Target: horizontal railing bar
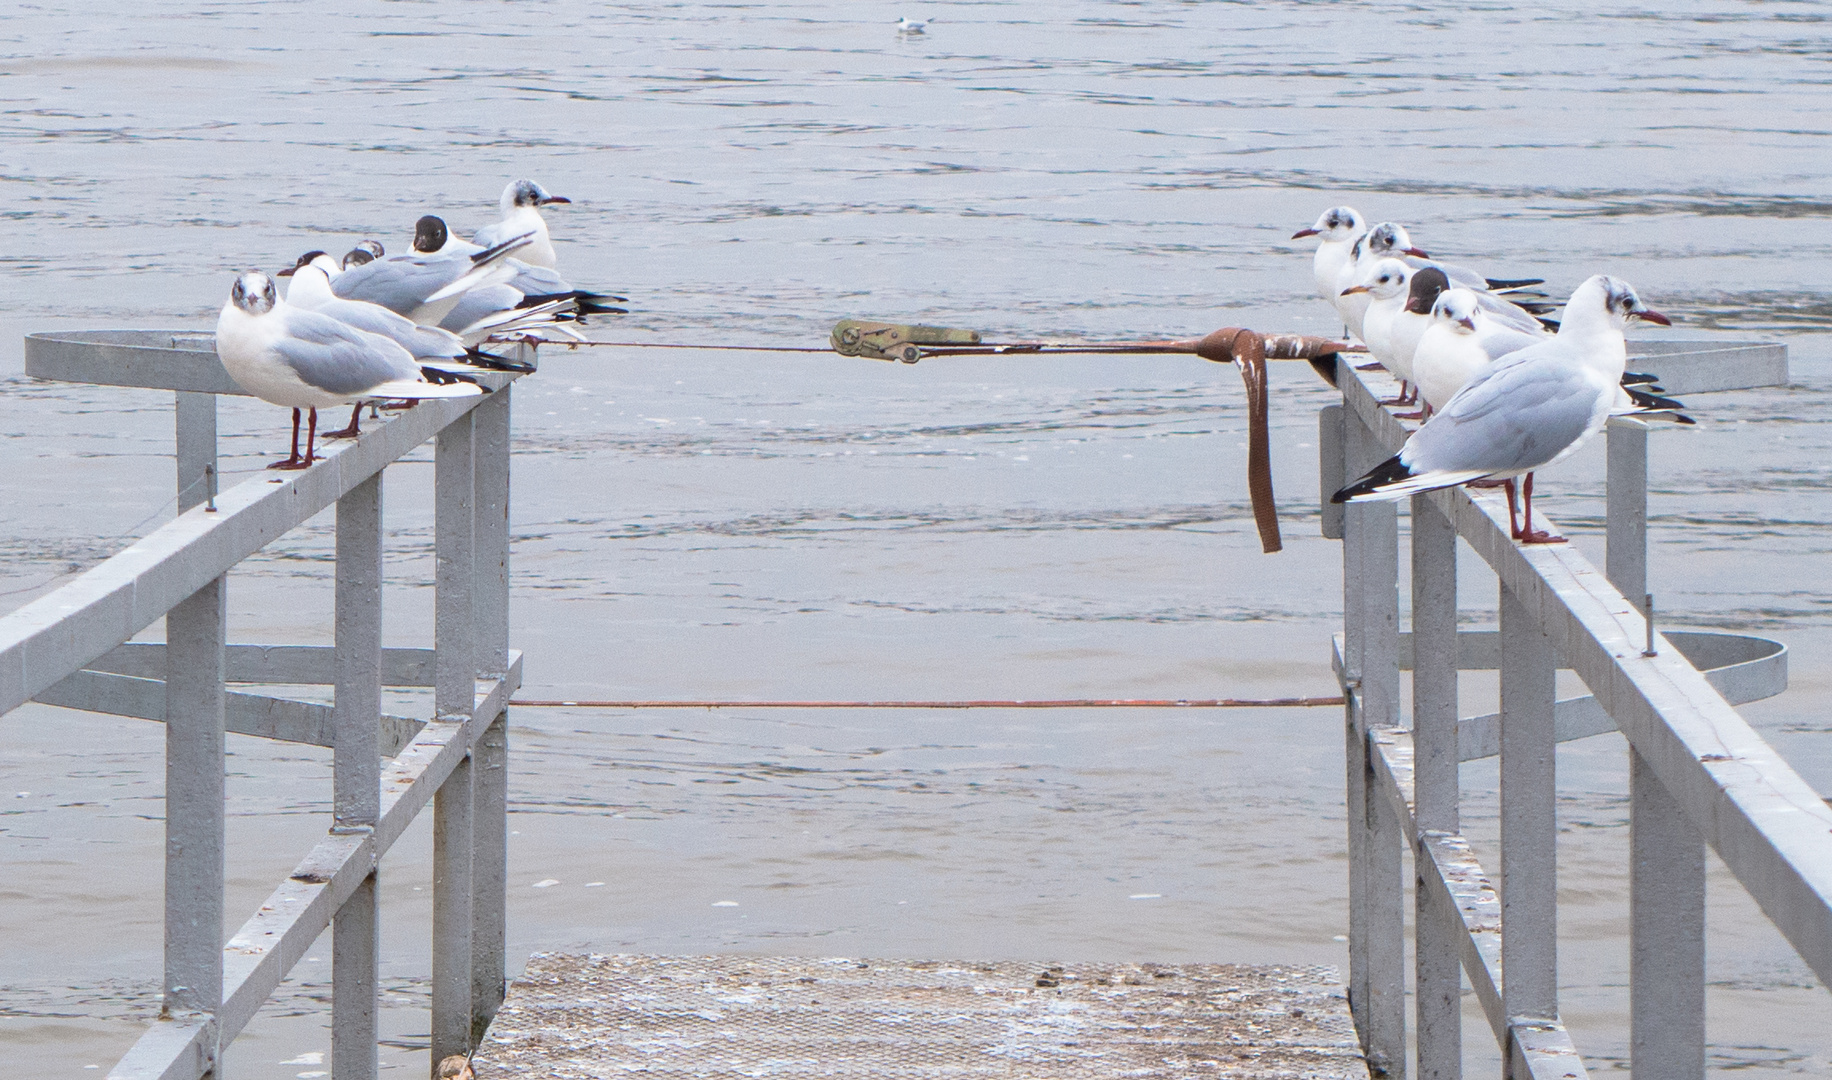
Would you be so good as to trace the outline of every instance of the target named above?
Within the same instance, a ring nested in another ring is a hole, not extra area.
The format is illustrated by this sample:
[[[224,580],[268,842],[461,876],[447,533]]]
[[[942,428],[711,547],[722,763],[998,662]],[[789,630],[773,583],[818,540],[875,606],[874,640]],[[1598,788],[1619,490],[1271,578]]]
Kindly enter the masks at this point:
[[[468,398],[428,400],[385,421],[306,470],[278,477],[256,476],[217,496],[215,513],[198,505],[62,587],[0,618],[0,715],[9,712],[115,648],[203,586],[287,531],[325,509],[357,484],[414,450],[483,399]]]
[[[213,330],[130,330],[29,333],[23,342],[26,374],[36,378],[80,383],[246,396],[247,392],[230,376],[216,355]]]
[[[1832,987],[1832,808],[1766,743],[1663,635],[1655,634],[1656,654],[1642,655],[1647,628],[1639,611],[1572,545],[1517,545],[1510,536],[1502,494],[1449,488],[1429,496],[1546,632],[1561,660],[1583,679],[1719,856],[1822,982]],[[1383,407],[1360,372],[1342,364],[1344,399],[1387,447],[1398,449],[1408,430]]]
[[[511,652],[509,670],[501,680],[480,681],[472,715],[462,723],[432,722],[382,771],[382,815],[373,831],[327,836],[318,843],[224,946],[225,998],[218,1020],[223,1045],[234,1039],[251,1020],[285,976],[325,930],[338,909],[367,876],[507,704],[521,678],[521,653]],[[195,1048],[204,1032],[195,1030],[189,1043],[174,1042],[173,1032],[155,1023],[108,1076],[113,1080],[198,1080],[202,1070],[187,1072],[173,1059],[195,1060]]]
[[[1786,689],[1788,647],[1780,642],[1760,637],[1714,631],[1666,630],[1663,635],[1733,705],[1775,696]],[[1458,670],[1496,670],[1499,664],[1499,634],[1492,630],[1464,630],[1458,632]],[[1412,635],[1408,630],[1400,633],[1399,663],[1401,670],[1412,670],[1414,661]]]
[[[107,1080],[196,1080],[212,1067],[209,1048],[214,1041],[215,1021],[206,1015],[156,1018],[126,1055],[107,1073]]]
[[[226,731],[279,741],[326,747],[332,746],[332,708],[327,705],[271,696],[229,691],[224,694]],[[35,698],[36,702],[60,707],[161,722],[165,720],[165,684],[163,680],[85,670],[77,672]],[[425,722],[383,713],[379,719],[382,757],[392,757],[413,739]]]
[[[225,652],[225,682],[234,683],[311,685],[333,685],[335,650],[332,646],[229,644]],[[85,667],[89,670],[146,678],[163,678],[165,667],[165,645],[159,642],[126,642]],[[434,651],[428,648],[384,648],[381,659],[381,681],[384,686],[405,687],[431,687]]]

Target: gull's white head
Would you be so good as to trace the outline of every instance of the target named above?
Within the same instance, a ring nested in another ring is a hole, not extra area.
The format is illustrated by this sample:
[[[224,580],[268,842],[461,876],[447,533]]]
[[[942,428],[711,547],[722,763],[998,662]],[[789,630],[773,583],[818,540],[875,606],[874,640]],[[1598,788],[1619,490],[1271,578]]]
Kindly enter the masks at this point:
[[[240,275],[232,287],[230,301],[235,307],[252,316],[258,316],[271,312],[278,302],[277,290],[273,280],[260,271],[249,271]]]
[[[1365,293],[1378,300],[1392,299],[1407,292],[1412,269],[1398,259],[1384,258],[1375,264],[1361,283],[1343,290],[1341,295],[1346,296],[1358,293]]]
[[[1441,291],[1432,309],[1433,321],[1446,323],[1451,331],[1458,334],[1466,335],[1475,333],[1480,301],[1472,289],[1454,288]]]
[[[1564,310],[1560,324],[1560,334],[1577,333],[1606,327],[1620,333],[1631,318],[1662,325],[1672,325],[1668,317],[1646,306],[1629,283],[1606,275],[1597,275],[1588,279],[1573,293]]]
[[[1406,230],[1403,226],[1390,222],[1383,222],[1370,229],[1362,242],[1363,248],[1371,257],[1388,257],[1396,254],[1409,255],[1421,258],[1429,257],[1425,252],[1413,246]]]
[[[568,198],[550,194],[539,184],[529,179],[518,179],[508,184],[503,191],[500,202],[503,215],[507,217],[516,210],[522,208],[530,208],[557,203],[566,204],[571,202]]]
[[[1292,239],[1298,239],[1310,236],[1323,236],[1325,242],[1343,242],[1360,235],[1366,228],[1363,218],[1355,209],[1347,206],[1337,206],[1324,211],[1312,226],[1294,233]]]

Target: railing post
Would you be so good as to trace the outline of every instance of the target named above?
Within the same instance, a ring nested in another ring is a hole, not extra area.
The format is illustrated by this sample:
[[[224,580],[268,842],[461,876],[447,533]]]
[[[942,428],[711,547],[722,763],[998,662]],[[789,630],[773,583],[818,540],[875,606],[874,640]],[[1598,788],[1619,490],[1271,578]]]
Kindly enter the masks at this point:
[[[335,690],[333,714],[334,832],[372,832],[379,815],[382,592],[382,473],[377,473],[338,500],[336,516]],[[379,945],[376,873],[372,872],[336,913],[333,924],[333,1075],[343,1080],[374,1080],[378,1073],[377,968]]]
[[[436,574],[435,599],[435,710],[439,723],[467,723],[475,704],[476,658],[473,603],[474,589],[475,464],[474,413],[468,413],[442,430],[436,440],[435,470]],[[434,883],[431,1060],[434,1065],[447,1056],[472,1050],[473,829],[474,825],[472,767],[468,754],[436,793],[434,812]]]
[[[1361,708],[1349,707],[1347,729],[1347,788],[1350,870],[1350,1000],[1361,1041],[1371,1066],[1384,1077],[1404,1077],[1406,1064],[1404,1017],[1402,831],[1374,786],[1367,730],[1398,725],[1399,709],[1397,565],[1397,512],[1392,502],[1349,504],[1344,512],[1345,665]],[[1384,456],[1367,427],[1356,418],[1348,424],[1346,474],[1355,475]]]
[[[480,1039],[504,998],[506,965],[506,915],[508,726],[506,709],[492,721],[477,744],[474,767],[472,997],[473,1045]],[[475,410],[475,540],[476,594],[474,598],[476,666],[485,674],[499,676],[508,670],[509,528],[511,428],[511,387],[503,386]]]
[[[180,513],[211,500],[215,493],[217,481],[217,424],[216,395],[208,393],[177,391],[175,395],[175,455],[178,495],[178,509]]]
[[[1529,607],[1504,585],[1500,591],[1500,697],[1501,717],[1500,808],[1503,999],[1510,1022],[1523,1018],[1547,1019],[1557,1016],[1556,869],[1555,653]],[[1506,1050],[1510,1063],[1516,1055],[1512,1045]]]
[[[1632,745],[1629,752],[1631,835],[1630,892],[1631,918],[1631,1069],[1634,1080],[1702,1080],[1705,1073],[1705,867],[1702,837]],[[1607,429],[1608,498],[1606,567],[1609,579],[1632,601],[1646,597],[1647,588],[1647,429],[1618,422]]]
[[[1428,834],[1452,834],[1460,830],[1459,750],[1458,746],[1457,537],[1454,526],[1425,495],[1411,497],[1411,550],[1413,677],[1414,810],[1417,834],[1414,838],[1416,1038],[1417,1074],[1420,1080],[1454,1080],[1461,1076],[1461,977],[1459,951],[1462,929],[1449,913],[1437,909],[1422,877],[1434,863],[1423,848]]]
[[[171,609],[166,616],[166,837],[165,872],[164,1011],[169,1014],[218,1014],[224,989],[223,934],[225,860],[225,742],[224,683],[226,603],[225,578],[219,577]],[[214,1038],[205,1052],[214,1066],[219,1050]]]

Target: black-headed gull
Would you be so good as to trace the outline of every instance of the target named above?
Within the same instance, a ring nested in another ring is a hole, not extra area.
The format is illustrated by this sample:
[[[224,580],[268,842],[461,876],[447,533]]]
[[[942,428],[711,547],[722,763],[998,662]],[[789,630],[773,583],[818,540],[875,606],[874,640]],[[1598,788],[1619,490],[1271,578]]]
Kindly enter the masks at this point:
[[[906,34],[922,34],[926,32],[926,28],[930,20],[913,20],[906,17],[900,17],[897,24],[899,33]]]
[[[1332,496],[1332,502],[1388,500],[1485,479],[1506,479],[1512,535],[1524,543],[1562,542],[1563,538],[1532,528],[1531,506],[1534,472],[1566,458],[1602,429],[1617,405],[1626,361],[1625,326],[1631,317],[1670,326],[1667,317],[1646,307],[1629,284],[1600,274],[1580,285],[1567,304],[1558,334],[1508,354],[1475,375],[1441,410],[1411,435],[1400,452]],[[1513,478],[1524,475],[1524,524],[1517,511]]]
[[[327,315],[296,308],[279,297],[274,282],[263,272],[246,272],[237,279],[219,317],[214,343],[226,371],[247,391],[265,401],[293,409],[293,438],[290,456],[269,468],[302,469],[313,463],[317,408],[376,398],[417,399],[471,396],[486,392],[479,386],[456,375],[443,376],[454,381],[443,384],[432,383],[406,350],[389,339],[351,327]],[[299,455],[298,436],[301,409],[311,411],[305,455]]]
[[[1364,219],[1353,207],[1337,206],[1324,211],[1312,226],[1293,233],[1292,239],[1321,236],[1313,261],[1313,273],[1319,294],[1334,307],[1343,286],[1338,284],[1345,267],[1354,259],[1353,246],[1368,231]]]
[[[529,246],[518,254],[520,261],[550,269],[557,267],[557,254],[552,244],[548,226],[538,208],[544,205],[569,204],[571,199],[549,194],[540,184],[527,178],[509,182],[500,198],[501,221],[479,229],[473,239],[478,249],[489,248],[527,233],[534,238]]]
[[[549,330],[578,341],[584,336],[572,328],[590,314],[625,313],[614,304],[626,301],[624,297],[576,288],[555,270],[509,259],[513,272],[505,282],[469,290],[439,324],[473,343],[491,336],[505,336],[515,333],[539,336]],[[480,249],[452,235],[443,219],[435,215],[424,215],[417,221],[412,249],[421,254],[472,254]]]

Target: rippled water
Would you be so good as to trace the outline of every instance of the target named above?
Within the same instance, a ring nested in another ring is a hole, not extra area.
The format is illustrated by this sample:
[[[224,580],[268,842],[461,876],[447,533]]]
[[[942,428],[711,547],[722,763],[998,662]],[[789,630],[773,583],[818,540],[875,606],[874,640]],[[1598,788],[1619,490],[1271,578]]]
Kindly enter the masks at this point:
[[[819,344],[839,316],[918,318],[1015,335],[1185,335],[1228,324],[1330,333],[1295,230],[1338,201],[1405,223],[1433,253],[1568,288],[1598,270],[1627,277],[1688,336],[1764,337],[1791,344],[1795,386],[1697,399],[1700,428],[1656,437],[1653,584],[1674,621],[1763,632],[1793,647],[1793,689],[1744,710],[1825,793],[1832,793],[1832,612],[1824,586],[1832,132],[1832,8],[1823,3],[1352,5],[1313,3],[642,4],[319,3],[19,6],[0,25],[0,275],[0,609],[16,606],[106,556],[169,512],[170,398],[23,380],[19,336],[55,327],[208,326],[234,272],[375,234],[400,249],[415,216],[441,210],[464,230],[488,221],[503,181],[528,174],[575,202],[550,216],[566,271],[633,297],[633,313],[600,333],[636,340]],[[530,697],[907,697],[1332,693],[1326,646],[1339,612],[1337,550],[1314,526],[1315,410],[1330,394],[1300,365],[1274,371],[1275,453],[1288,550],[1261,556],[1245,506],[1243,413],[1232,373],[1188,359],[929,360],[914,368],[827,356],[553,349],[517,393],[515,644],[527,651]],[[1340,718],[1330,710],[1196,714],[606,713],[516,712],[511,946],[909,956],[1342,962]],[[119,1055],[157,1004],[161,761],[156,727],[28,706],[0,723],[0,1049],[28,1075],[78,1075]],[[1626,807],[1621,742],[1612,736],[1561,749],[1566,1015],[1594,1068],[1625,1063]],[[1712,1061],[1716,1070],[1832,1076],[1826,995],[1720,869],[1712,890]],[[325,826],[327,756],[233,738],[231,920],[239,922]],[[323,641],[329,605],[329,518],[295,533],[232,575],[232,636],[243,641]],[[384,867],[386,1066],[424,1068],[428,843],[416,830]],[[430,468],[408,462],[390,473],[390,637],[405,645],[430,636]],[[231,1052],[233,1076],[294,1077],[320,1070],[328,944]],[[1547,476],[1546,508],[1600,558],[1601,453],[1587,452]],[[279,411],[237,399],[223,405],[225,470],[251,474],[281,445]],[[1469,829],[1493,851],[1493,766],[1468,766]],[[1480,622],[1494,586],[1471,566],[1463,595]],[[922,38],[893,32],[903,13],[935,19]],[[1494,1071],[1472,1012],[1471,1068]]]

